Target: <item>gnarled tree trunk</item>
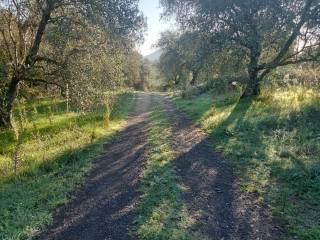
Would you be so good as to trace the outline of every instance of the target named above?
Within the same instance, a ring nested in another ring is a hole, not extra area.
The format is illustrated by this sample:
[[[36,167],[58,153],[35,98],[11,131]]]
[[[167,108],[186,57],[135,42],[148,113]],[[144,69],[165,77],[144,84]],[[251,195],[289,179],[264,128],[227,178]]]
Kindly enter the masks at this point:
[[[259,70],[258,63],[260,56],[261,52],[259,51],[252,51],[250,58],[250,62],[248,66],[248,71],[249,77],[247,85],[241,97],[242,98],[250,97],[259,95],[260,93],[260,85],[261,79],[259,76]]]
[[[190,83],[191,86],[194,86],[195,85],[198,78],[199,72],[201,71],[198,70],[196,70],[192,72],[192,79]]]
[[[0,129],[9,128],[13,127],[12,126],[12,113],[14,101],[17,95],[18,89],[18,85],[20,81],[19,77],[17,76],[13,76],[9,85],[7,89],[4,90],[4,98],[0,103],[0,114],[1,112],[0,119]]]
[[[254,96],[258,96],[260,93],[260,84],[261,80],[258,76],[258,71],[255,71],[250,74],[249,75],[249,79],[245,89],[243,93],[241,98],[251,97]]]
[[[55,1],[51,0],[46,0],[46,8],[42,9],[42,14],[36,34],[32,46],[28,52],[25,59],[16,59],[15,63],[15,67],[13,69],[13,74],[9,84],[3,91],[3,98],[0,104],[0,129],[7,128],[12,128],[12,113],[14,102],[17,96],[18,92],[18,88],[19,82],[24,80],[26,73],[27,69],[31,69],[35,63],[37,54],[39,50],[40,44],[45,30],[50,18],[50,16],[54,8]]]

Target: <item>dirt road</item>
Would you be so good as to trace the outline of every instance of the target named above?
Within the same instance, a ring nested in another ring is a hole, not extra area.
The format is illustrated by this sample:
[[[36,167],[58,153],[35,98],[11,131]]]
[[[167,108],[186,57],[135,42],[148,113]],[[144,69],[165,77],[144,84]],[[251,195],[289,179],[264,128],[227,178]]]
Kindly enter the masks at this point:
[[[144,161],[147,156],[147,147],[146,143],[148,130],[149,113],[154,105],[161,105],[167,112],[168,118],[172,126],[172,131],[175,142],[173,148],[176,157],[174,164],[179,175],[180,183],[186,190],[183,195],[183,199],[187,206],[189,215],[196,221],[189,231],[199,233],[207,239],[240,240],[259,239],[263,240],[272,239],[277,239],[278,230],[274,226],[266,208],[255,203],[255,198],[240,191],[232,170],[218,154],[214,152],[210,143],[203,132],[189,121],[187,117],[175,107],[165,95],[155,94],[141,94],[138,98],[135,108],[124,129],[116,135],[113,141],[105,145],[105,153],[95,160],[93,168],[86,178],[85,184],[76,191],[72,200],[66,205],[59,208],[54,215],[54,222],[47,232],[43,233],[40,239],[71,240],[79,240],[83,239],[94,240],[110,239],[114,240],[131,239],[136,239],[132,233],[134,229],[134,211],[140,196],[139,180]]]

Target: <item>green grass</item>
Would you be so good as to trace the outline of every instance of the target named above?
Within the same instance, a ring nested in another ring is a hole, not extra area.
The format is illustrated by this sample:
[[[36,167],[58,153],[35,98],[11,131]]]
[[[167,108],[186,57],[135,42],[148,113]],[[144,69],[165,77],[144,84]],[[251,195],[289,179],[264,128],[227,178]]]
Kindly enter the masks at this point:
[[[293,238],[305,240],[320,240],[320,120],[320,91],[296,87],[287,90],[281,89],[269,94],[265,93],[254,99],[240,100],[238,95],[217,95],[211,92],[189,99],[175,98],[175,103],[186,112],[207,132],[215,149],[223,154],[226,158],[232,164],[240,179],[242,188],[246,191],[257,193],[260,201],[268,204],[271,208],[275,217],[279,219],[288,231],[288,238]]]
[[[91,162],[102,150],[102,145],[105,141],[113,136],[115,132],[121,129],[134,99],[133,95],[129,93],[123,93],[119,95],[118,102],[108,126],[105,123],[105,109],[85,114],[73,112],[66,113],[64,101],[58,100],[43,100],[18,106],[15,115],[17,119],[22,115],[20,123],[24,125],[23,141],[19,153],[19,162],[17,174],[13,174],[12,154],[17,141],[13,131],[7,131],[0,133],[0,239],[28,239],[52,222],[52,211],[59,205],[67,202],[74,187],[82,181],[84,174],[91,168]]]
[[[160,108],[155,108],[151,114],[151,119],[149,136],[148,140],[149,148],[149,154],[143,170],[142,187],[143,196],[137,210],[137,232],[139,239],[150,240],[177,240],[192,239],[188,232],[188,228],[192,221],[188,216],[186,208],[183,203],[181,196],[182,191],[177,182],[177,177],[172,163],[174,156],[171,148],[172,142],[171,130],[164,110]]]

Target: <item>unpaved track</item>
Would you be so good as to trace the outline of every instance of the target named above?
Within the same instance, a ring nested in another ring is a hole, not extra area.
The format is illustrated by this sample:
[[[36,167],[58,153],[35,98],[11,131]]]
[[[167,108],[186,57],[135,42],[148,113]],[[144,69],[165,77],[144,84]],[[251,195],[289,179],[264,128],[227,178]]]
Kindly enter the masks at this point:
[[[146,149],[146,142],[148,126],[147,121],[150,108],[150,96],[142,93],[138,98],[132,115],[128,120],[125,129],[118,133],[110,143],[105,145],[105,153],[96,159],[92,169],[86,178],[85,184],[77,190],[71,202],[58,209],[55,215],[53,224],[48,231],[41,236],[40,239],[53,240],[128,240],[133,226],[134,216],[133,210],[139,198],[139,175],[142,169],[142,164],[145,157]]]
[[[118,133],[113,141],[105,145],[105,153],[95,160],[93,168],[86,178],[85,184],[76,191],[71,202],[59,208],[54,216],[54,222],[47,232],[43,233],[40,239],[49,240],[121,240],[138,239],[130,233],[134,228],[134,210],[140,198],[139,185],[139,179],[147,153],[148,115],[153,106],[160,105],[166,110],[172,127],[172,131],[175,143],[174,148],[176,158],[174,164],[179,177],[179,182],[186,190],[182,196],[190,215],[195,221],[190,228],[190,232],[199,233],[199,239],[240,240],[261,240],[278,239],[277,235],[279,231],[273,226],[272,221],[266,208],[255,204],[254,198],[240,191],[231,169],[226,165],[221,157],[213,151],[205,135],[199,128],[195,127],[185,114],[178,110],[165,95],[155,94],[141,94],[138,99],[132,115],[128,120],[125,129]]]
[[[237,240],[264,240],[279,239],[281,234],[281,229],[276,227],[271,217],[270,211],[265,207],[257,203],[255,196],[247,194],[241,191],[231,168],[226,163],[221,156],[213,151],[212,143],[208,140],[206,135],[197,127],[189,119],[186,115],[175,107],[168,97],[164,95],[157,97],[157,101],[166,111],[172,127],[172,131],[175,145],[173,146],[176,158],[174,162],[180,181],[181,186],[186,189],[183,195],[183,199],[188,209],[189,214],[195,223],[190,227],[190,231],[196,234],[202,239]]]

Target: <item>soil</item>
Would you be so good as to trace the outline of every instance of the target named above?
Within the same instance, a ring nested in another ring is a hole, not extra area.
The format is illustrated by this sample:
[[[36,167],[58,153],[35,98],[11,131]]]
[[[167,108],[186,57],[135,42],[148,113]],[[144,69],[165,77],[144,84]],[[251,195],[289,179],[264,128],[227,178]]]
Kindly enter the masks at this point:
[[[114,140],[105,145],[105,153],[98,157],[95,161],[92,169],[87,176],[84,184],[75,191],[71,201],[57,209],[54,215],[53,224],[38,238],[45,240],[79,240],[83,239],[92,240],[119,240],[138,239],[132,232],[134,231],[135,207],[139,201],[141,195],[139,181],[144,162],[147,156],[147,141],[149,114],[153,106],[160,105],[165,109],[172,127],[172,131],[175,142],[173,148],[176,157],[174,163],[179,179],[179,183],[185,190],[183,194],[183,199],[194,222],[190,230],[202,239],[239,240],[259,240],[280,239],[281,231],[271,217],[269,209],[256,201],[256,196],[245,193],[241,191],[231,167],[226,162],[219,154],[213,151],[212,145],[202,131],[190,121],[184,113],[177,109],[166,95],[156,94],[140,94],[133,112],[128,120],[124,129],[115,136]]]
[[[93,167],[86,178],[84,185],[79,187],[73,195],[72,200],[67,204],[59,208],[54,215],[54,220],[48,231],[42,234],[38,239],[49,240],[126,240],[131,238],[130,234],[134,226],[134,208],[138,201],[140,195],[139,190],[139,178],[146,151],[146,144],[148,125],[148,114],[150,107],[150,95],[142,95],[138,97],[135,108],[128,120],[125,128],[116,135],[112,141],[104,146],[105,152],[94,161]]]

